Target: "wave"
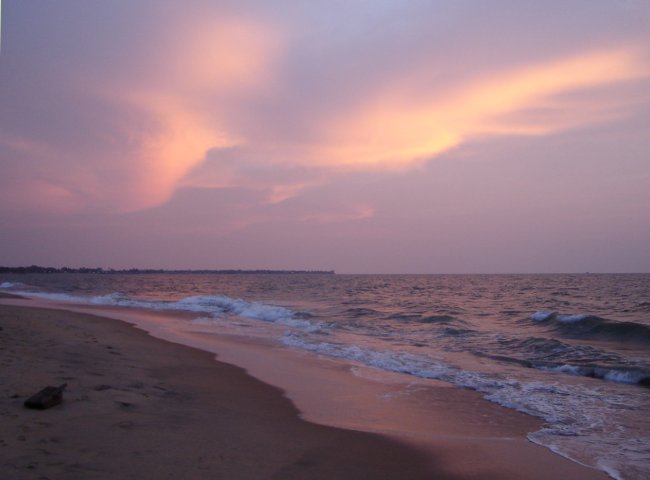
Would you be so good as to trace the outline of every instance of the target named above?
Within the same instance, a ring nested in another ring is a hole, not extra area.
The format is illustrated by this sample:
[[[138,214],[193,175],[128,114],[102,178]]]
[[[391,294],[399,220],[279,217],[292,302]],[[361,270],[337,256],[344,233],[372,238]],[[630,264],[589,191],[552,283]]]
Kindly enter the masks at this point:
[[[224,316],[234,316],[280,324],[305,330],[319,329],[322,325],[309,322],[311,315],[307,312],[295,312],[284,307],[239,299],[221,295],[210,295],[190,296],[174,301],[134,299],[118,292],[96,296],[78,296],[62,293],[34,292],[17,292],[26,296],[70,303],[75,303],[156,310],[181,311],[208,314],[215,319]]]
[[[550,311],[539,311],[527,317],[540,324],[548,325],[554,330],[566,336],[573,337],[587,337],[604,340],[625,341],[650,344],[650,325],[633,322],[620,322],[588,314],[562,314]]]
[[[5,281],[5,282],[0,283],[0,289],[9,289],[14,288],[19,285],[17,283],[9,282]]]
[[[521,382],[506,375],[492,374],[475,372],[452,366],[443,361],[426,355],[392,350],[380,351],[351,344],[317,341],[294,332],[284,334],[282,341],[285,345],[331,357],[357,362],[391,372],[403,373],[422,378],[439,380],[486,394],[486,399],[554,423],[559,422],[566,430],[563,435],[577,434],[568,430],[574,422],[559,421],[558,417],[552,414],[555,410],[555,405],[547,400],[542,400],[536,395],[530,395],[534,391],[541,394],[555,394],[560,393],[565,396],[575,393],[570,386],[566,386],[553,382]],[[650,372],[622,367],[617,369],[604,367],[538,364],[509,357],[501,357],[497,355],[481,355],[483,356],[519,364],[526,367],[559,372],[584,375],[622,383],[634,383],[650,387]],[[589,396],[593,396],[595,391],[589,390]]]
[[[600,361],[603,362],[620,362],[622,357],[612,352],[608,352],[597,347],[589,345],[575,345],[563,342],[557,339],[540,337],[528,337],[524,338],[501,338],[497,339],[496,344],[493,348],[498,352],[508,356],[516,355],[518,360],[535,361],[551,361],[560,362],[579,361],[584,363]]]
[[[588,345],[574,345],[554,339],[535,337],[530,337],[523,339],[516,338],[502,339],[497,340],[496,349],[491,352],[473,351],[474,356],[489,358],[501,362],[516,364],[523,367],[587,377],[620,383],[633,384],[650,387],[650,365],[632,359],[626,358],[616,353]]]
[[[600,379],[619,383],[634,384],[650,388],[650,371],[640,369],[624,367],[612,368],[613,367],[594,365],[582,365],[543,363],[537,364],[533,363],[531,368],[536,368],[542,370]]]
[[[590,453],[597,459],[613,459],[613,465],[619,467],[618,457],[622,451],[626,462],[637,458],[635,445],[626,445],[626,434],[615,421],[622,412],[635,412],[644,407],[643,396],[628,396],[623,405],[619,396],[603,394],[603,388],[584,384],[566,384],[549,379],[541,381],[519,379],[504,372],[480,372],[463,369],[427,354],[379,349],[330,341],[316,341],[312,338],[294,332],[284,336],[283,343],[288,346],[331,357],[340,358],[389,371],[443,381],[482,393],[485,399],[503,406],[543,419],[547,423],[540,430],[527,434],[529,440],[549,448],[553,451],[581,463],[585,463],[584,444],[591,445]],[[634,374],[631,370],[622,369],[603,374],[608,380],[632,382]],[[602,445],[603,435],[609,440]],[[647,471],[644,465],[639,471]],[[636,379],[641,384],[645,380],[641,379]]]
[[[477,373],[464,370],[451,366],[442,361],[433,358],[425,354],[417,354],[396,350],[379,351],[374,349],[352,344],[318,341],[293,332],[283,335],[282,342],[287,346],[320,354],[325,356],[354,361],[370,366],[397,373],[403,373],[422,378],[441,380],[467,388],[487,393],[514,382],[507,379],[503,381],[489,378]]]

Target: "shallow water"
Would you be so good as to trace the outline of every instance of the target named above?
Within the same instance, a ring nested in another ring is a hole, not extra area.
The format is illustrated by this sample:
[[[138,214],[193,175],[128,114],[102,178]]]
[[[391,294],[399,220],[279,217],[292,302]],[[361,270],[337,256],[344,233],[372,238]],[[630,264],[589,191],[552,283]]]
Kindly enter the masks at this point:
[[[650,275],[366,275],[100,275],[50,274],[46,275],[5,275],[0,278],[0,289],[56,300],[195,313],[179,327],[186,331],[243,335],[277,342],[296,349],[354,361],[387,371],[440,380],[481,392],[488,400],[544,419],[545,428],[529,434],[530,439],[572,459],[608,472],[614,478],[640,479],[650,477],[650,423],[645,412],[650,412]]]

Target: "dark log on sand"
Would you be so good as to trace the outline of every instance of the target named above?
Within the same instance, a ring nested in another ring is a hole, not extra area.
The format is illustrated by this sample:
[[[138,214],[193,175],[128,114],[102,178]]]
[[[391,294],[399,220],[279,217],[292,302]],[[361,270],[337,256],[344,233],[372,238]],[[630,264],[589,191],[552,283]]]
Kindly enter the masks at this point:
[[[32,396],[24,402],[24,407],[35,409],[48,409],[61,403],[63,391],[66,388],[67,384],[63,384],[58,387],[48,386]]]

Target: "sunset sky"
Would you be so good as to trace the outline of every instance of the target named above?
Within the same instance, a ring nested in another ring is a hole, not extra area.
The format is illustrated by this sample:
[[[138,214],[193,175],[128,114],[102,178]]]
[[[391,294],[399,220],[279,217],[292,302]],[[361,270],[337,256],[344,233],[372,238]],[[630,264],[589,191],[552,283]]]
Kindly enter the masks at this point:
[[[220,268],[331,269],[346,273],[650,272],[650,0],[426,0],[231,1],[209,0],[3,0],[2,5],[2,50],[0,54],[0,265],[100,266],[106,268]]]

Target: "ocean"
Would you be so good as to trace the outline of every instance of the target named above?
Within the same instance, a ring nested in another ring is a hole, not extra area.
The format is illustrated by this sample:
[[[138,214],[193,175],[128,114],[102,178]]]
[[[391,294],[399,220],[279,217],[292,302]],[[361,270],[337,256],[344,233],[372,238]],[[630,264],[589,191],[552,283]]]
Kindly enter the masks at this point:
[[[543,419],[544,427],[527,435],[529,439],[575,461],[598,468],[616,479],[650,479],[650,274],[510,275],[439,275],[197,274],[7,274],[0,276],[1,291],[58,301],[184,313],[176,328],[187,331],[247,337],[408,376],[438,380],[480,392],[489,401]]]

